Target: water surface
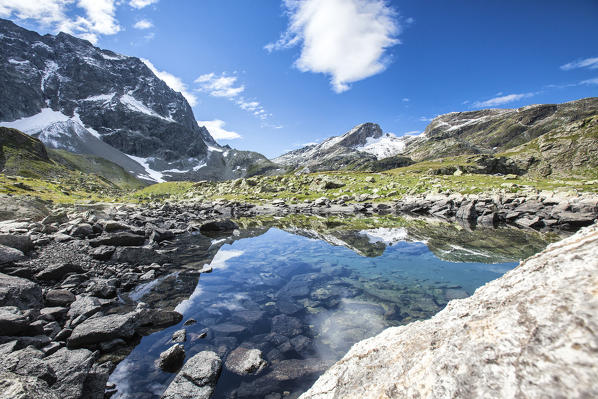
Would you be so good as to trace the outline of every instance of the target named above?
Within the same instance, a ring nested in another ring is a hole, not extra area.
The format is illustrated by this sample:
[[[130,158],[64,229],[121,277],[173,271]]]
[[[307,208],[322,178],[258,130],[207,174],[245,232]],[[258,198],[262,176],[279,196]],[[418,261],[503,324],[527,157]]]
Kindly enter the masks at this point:
[[[239,346],[260,349],[269,365],[261,374],[243,377],[235,375],[224,368],[216,389],[214,398],[260,398],[297,397],[308,388],[327,367],[342,357],[355,342],[374,335],[389,327],[431,317],[452,299],[468,297],[478,287],[500,276],[517,265],[517,261],[542,249],[548,240],[538,234],[509,229],[467,231],[457,225],[395,222],[386,220],[382,226],[367,222],[367,227],[317,220],[302,220],[299,224],[273,220],[257,224],[250,222],[234,237],[211,241],[201,236],[186,236],[178,244],[181,270],[139,287],[126,299],[147,302],[154,306],[174,308],[184,315],[184,321],[192,318],[198,322],[187,327],[187,340],[184,344],[188,358],[203,350],[215,351],[225,360],[228,353]],[[144,337],[127,358],[120,363],[109,380],[117,385],[116,398],[158,398],[175,375],[159,370],[154,364],[160,353],[172,345],[171,339],[173,332],[184,327],[182,323]],[[206,263],[214,270],[210,273],[197,273]]]

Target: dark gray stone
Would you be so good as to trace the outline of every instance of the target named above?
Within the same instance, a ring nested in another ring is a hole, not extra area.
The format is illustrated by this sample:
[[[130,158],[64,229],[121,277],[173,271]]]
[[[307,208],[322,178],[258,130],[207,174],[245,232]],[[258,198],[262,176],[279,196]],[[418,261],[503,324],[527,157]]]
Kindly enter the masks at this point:
[[[165,371],[172,372],[176,371],[183,365],[185,357],[185,353],[184,346],[180,344],[176,344],[171,347],[160,354],[158,361],[158,367]]]
[[[86,320],[76,326],[67,341],[68,348],[93,347],[104,341],[108,341],[117,338],[129,339],[135,335],[135,330],[138,324],[138,312],[132,312],[124,314],[119,314],[95,317]]]
[[[42,304],[42,291],[39,285],[23,278],[15,277],[0,273],[0,306],[15,306],[23,310],[35,308],[41,308]]]
[[[70,263],[63,263],[51,265],[47,267],[43,270],[36,274],[36,278],[40,280],[49,281],[58,281],[63,279],[67,274],[74,273],[80,273],[84,271],[81,266]]]

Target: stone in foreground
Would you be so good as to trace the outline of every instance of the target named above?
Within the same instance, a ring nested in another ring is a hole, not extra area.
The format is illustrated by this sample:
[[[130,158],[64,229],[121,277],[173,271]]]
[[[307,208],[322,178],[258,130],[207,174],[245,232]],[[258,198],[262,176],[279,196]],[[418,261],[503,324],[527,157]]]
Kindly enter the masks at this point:
[[[596,333],[598,326],[598,227],[594,225],[560,242],[551,245],[543,252],[530,258],[502,277],[481,287],[470,298],[451,301],[446,308],[431,319],[385,330],[377,336],[357,343],[345,356],[316,381],[313,387],[302,395],[300,399],[351,398],[435,398],[458,397],[466,398],[565,397],[598,397],[598,355],[596,351]]]
[[[197,354],[188,360],[161,397],[161,399],[209,399],[213,392],[221,371],[221,361],[215,352],[208,351],[204,351]]]

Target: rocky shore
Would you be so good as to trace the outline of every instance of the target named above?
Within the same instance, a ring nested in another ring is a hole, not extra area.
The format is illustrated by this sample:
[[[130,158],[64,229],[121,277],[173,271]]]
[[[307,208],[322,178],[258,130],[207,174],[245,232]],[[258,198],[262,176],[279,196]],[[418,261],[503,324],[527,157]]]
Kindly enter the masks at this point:
[[[512,398],[521,397],[566,397],[575,398],[596,397],[598,393],[598,357],[596,353],[596,332],[598,328],[598,298],[596,288],[598,269],[598,226],[593,225],[566,239],[551,245],[544,251],[528,259],[502,277],[481,287],[471,297],[450,302],[445,309],[429,320],[387,329],[377,336],[355,344],[347,355],[322,375],[310,390],[302,395],[301,399],[348,398],[387,398],[410,397],[434,398],[455,397],[467,398],[490,397]]]
[[[379,215],[409,213],[462,221],[469,225],[493,225],[504,222],[527,228],[572,230],[593,223],[598,214],[598,197],[594,195],[561,196],[538,193],[524,197],[516,194],[493,196],[434,195],[407,197],[392,203],[349,202],[322,198],[297,204],[279,200],[263,205],[223,201],[207,203],[158,203],[138,205],[101,204],[69,206],[52,206],[36,200],[14,198],[2,204],[0,231],[0,385],[9,397],[30,398],[103,398],[115,390],[107,382],[111,372],[144,335],[182,321],[182,315],[173,310],[152,307],[143,303],[127,303],[122,296],[141,284],[152,281],[174,270],[172,243],[181,235],[197,231],[208,237],[224,237],[232,235],[236,225],[227,219],[263,215],[311,214],[316,215]],[[166,397],[175,397],[193,379],[193,387],[208,387],[192,397],[209,397],[222,367],[220,358],[211,352],[201,352],[188,361],[165,393]],[[257,370],[263,367],[259,354],[242,352],[230,368]],[[163,356],[165,365],[185,358],[174,349]],[[205,360],[189,363],[198,355]],[[207,240],[206,249],[212,244]]]

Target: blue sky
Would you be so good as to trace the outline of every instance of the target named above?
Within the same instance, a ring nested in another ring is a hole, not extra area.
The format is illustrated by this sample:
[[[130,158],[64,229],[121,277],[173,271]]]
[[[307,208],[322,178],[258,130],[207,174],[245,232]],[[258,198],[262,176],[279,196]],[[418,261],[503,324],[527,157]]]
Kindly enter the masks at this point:
[[[93,41],[100,47],[147,60],[166,81],[190,100],[197,120],[205,122],[221,144],[260,152],[269,157],[345,132],[357,124],[369,121],[379,123],[385,131],[400,135],[423,131],[429,120],[438,114],[492,107],[516,107],[539,103],[556,103],[598,95],[598,1],[512,0],[493,1],[405,0],[289,0],[283,1],[201,0],[0,0],[0,15],[43,34],[64,30]]]

